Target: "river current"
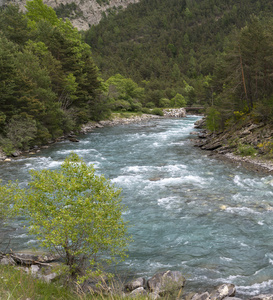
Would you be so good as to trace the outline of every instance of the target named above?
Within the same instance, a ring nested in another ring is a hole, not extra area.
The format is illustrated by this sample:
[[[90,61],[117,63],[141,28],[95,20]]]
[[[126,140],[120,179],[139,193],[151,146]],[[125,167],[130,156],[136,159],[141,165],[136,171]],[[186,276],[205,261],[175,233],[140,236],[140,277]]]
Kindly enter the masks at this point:
[[[156,119],[140,124],[121,125],[114,127],[99,128],[88,134],[80,137],[80,143],[65,141],[54,145],[35,155],[0,164],[0,177],[4,182],[18,180],[23,186],[28,182],[30,169],[57,168],[72,150],[87,162],[94,164],[98,174],[104,174],[118,187],[122,188],[123,201],[128,209],[123,217],[130,222],[130,233],[134,239],[129,248],[129,257],[115,268],[117,272],[128,277],[151,276],[156,272],[170,269],[180,271],[186,276],[188,289],[205,291],[209,287],[228,282],[236,284],[237,295],[244,298],[261,293],[273,293],[273,177],[253,172],[236,165],[232,165],[215,159],[193,146],[191,141],[194,122],[201,117],[190,116],[182,119]],[[11,225],[10,234],[12,238],[10,247],[14,250],[29,249],[36,243],[34,237],[28,237],[19,221]]]

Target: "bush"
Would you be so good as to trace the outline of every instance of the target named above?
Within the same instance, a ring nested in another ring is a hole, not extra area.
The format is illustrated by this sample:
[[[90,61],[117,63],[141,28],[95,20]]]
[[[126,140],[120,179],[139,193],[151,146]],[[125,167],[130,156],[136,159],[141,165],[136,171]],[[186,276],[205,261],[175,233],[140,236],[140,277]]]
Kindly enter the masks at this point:
[[[154,108],[155,106],[156,105],[152,102],[148,102],[146,105],[147,108]]]
[[[181,94],[177,93],[171,100],[171,103],[173,107],[185,107],[186,105],[186,100]]]
[[[75,154],[71,154],[63,163],[60,170],[51,170],[31,171],[31,179],[27,189],[20,189],[20,199],[15,206],[17,212],[24,214],[29,221],[29,232],[36,235],[42,247],[46,247],[53,252],[57,252],[64,260],[72,277],[88,275],[98,276],[103,268],[101,264],[115,262],[123,258],[130,238],[127,237],[127,224],[122,218],[123,207],[121,203],[121,190],[117,190],[105,177],[96,175],[93,166],[88,166]]]
[[[151,113],[152,114],[162,116],[164,116],[164,114],[162,110],[163,109],[157,108],[156,108],[152,110]]]
[[[142,111],[143,113],[147,114],[151,114],[151,109],[144,107],[143,106]]]
[[[161,98],[159,102],[159,106],[162,107],[169,107],[171,105],[171,101],[167,98]]]
[[[240,144],[238,147],[238,151],[240,155],[245,156],[255,156],[257,154],[257,150],[252,146],[250,145]]]

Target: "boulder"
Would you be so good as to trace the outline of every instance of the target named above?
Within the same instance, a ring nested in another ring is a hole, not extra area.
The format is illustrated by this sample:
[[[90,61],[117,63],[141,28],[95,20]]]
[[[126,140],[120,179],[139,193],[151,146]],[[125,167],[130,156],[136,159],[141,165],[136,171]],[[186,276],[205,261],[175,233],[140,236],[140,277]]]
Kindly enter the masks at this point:
[[[221,300],[225,298],[226,297],[233,297],[235,295],[236,291],[235,285],[231,284],[223,284],[219,286],[210,294],[210,299],[213,300]]]
[[[183,108],[178,108],[176,109],[163,109],[163,113],[165,117],[176,117],[174,118],[186,117],[186,110]]]
[[[143,295],[147,295],[147,291],[143,288],[145,287],[139,287],[135,289],[130,293],[130,296],[136,296]]]
[[[79,140],[75,138],[69,138],[69,141],[74,142],[79,142]]]
[[[31,265],[30,270],[30,271],[32,275],[36,275],[40,270],[40,267],[37,265]]]
[[[206,293],[198,294],[198,293],[194,295],[191,299],[192,300],[210,300],[210,296],[208,292],[204,292]]]
[[[151,292],[155,292],[159,294],[161,296],[165,294],[173,292],[173,291],[181,289],[184,285],[185,283],[185,279],[179,271],[173,271],[167,270],[169,271],[162,272],[155,274],[152,278],[148,280],[147,284],[148,288]]]
[[[203,118],[199,120],[194,123],[194,128],[201,128],[201,129],[205,127],[206,121],[206,120],[207,119]]]
[[[23,153],[21,151],[17,150],[15,151],[11,154],[13,157],[17,157],[21,155]]]
[[[250,300],[273,300],[273,294],[262,294],[255,296],[249,299]]]
[[[146,282],[145,278],[141,277],[138,278],[133,280],[125,284],[125,290],[128,291],[132,291],[138,288],[143,287],[144,289]]]
[[[5,256],[1,258],[0,261],[0,265],[16,265],[16,262],[9,256]]]

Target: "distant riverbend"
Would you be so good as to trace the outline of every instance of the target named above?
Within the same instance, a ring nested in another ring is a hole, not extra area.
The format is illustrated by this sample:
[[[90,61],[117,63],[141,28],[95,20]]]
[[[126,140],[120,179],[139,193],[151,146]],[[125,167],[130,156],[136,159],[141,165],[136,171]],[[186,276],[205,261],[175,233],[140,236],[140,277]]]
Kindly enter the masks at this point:
[[[106,176],[118,187],[123,188],[123,202],[129,208],[123,217],[131,223],[130,232],[134,240],[130,246],[128,258],[114,269],[121,276],[135,278],[139,276],[149,277],[159,271],[180,270],[187,279],[187,290],[206,290],[210,287],[229,282],[235,284],[237,289],[236,296],[244,298],[263,293],[272,293],[273,271],[272,237],[273,227],[273,176],[252,172],[242,167],[229,164],[210,157],[207,153],[193,146],[191,139],[195,138],[193,124],[201,116],[189,116],[185,118],[173,119],[162,118],[148,120],[143,123],[136,123],[99,128],[95,128],[92,132],[78,137],[80,143],[75,143],[65,140],[29,157],[24,157],[8,162],[0,162],[0,177],[4,182],[18,180],[23,185],[27,184],[29,169],[58,168],[69,153],[73,151],[83,158],[86,162],[94,164],[97,172]],[[14,250],[30,249],[36,242],[34,237],[28,237],[18,219],[9,229],[12,240],[10,247]]]

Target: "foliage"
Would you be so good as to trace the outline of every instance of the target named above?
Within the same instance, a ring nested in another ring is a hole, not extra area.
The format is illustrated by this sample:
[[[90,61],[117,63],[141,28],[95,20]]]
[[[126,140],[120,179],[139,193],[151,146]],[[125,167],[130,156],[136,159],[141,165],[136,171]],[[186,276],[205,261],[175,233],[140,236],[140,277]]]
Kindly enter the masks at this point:
[[[15,183],[9,182],[8,184],[4,185],[0,179],[0,218],[1,226],[3,226],[3,222],[7,219],[11,217],[13,213],[13,211],[12,207],[15,202],[18,198],[19,187],[18,187],[17,183]]]
[[[82,270],[89,269],[88,274],[98,275],[105,263],[109,264],[123,258],[129,239],[126,234],[127,230],[127,223],[122,220],[123,207],[121,203],[120,191],[115,188],[111,183],[102,176],[95,175],[94,166],[89,166],[85,163],[75,154],[71,154],[63,163],[60,170],[53,170],[31,171],[31,180],[28,185],[28,189],[21,190],[21,201],[17,203],[17,209],[21,209],[29,221],[29,230],[31,234],[35,234],[43,247],[58,253],[65,261],[72,276],[83,275]]]
[[[153,108],[155,109],[152,109],[150,113],[156,115],[163,116],[164,114],[162,110],[163,109],[157,108]]]
[[[180,94],[178,93],[171,99],[171,103],[173,107],[184,107],[186,106],[186,102],[185,98]]]
[[[255,156],[257,154],[257,150],[251,145],[239,144],[238,149],[239,154],[243,156]]]
[[[7,136],[12,143],[14,147],[15,148],[19,148],[26,149],[28,145],[29,142],[34,139],[37,129],[35,120],[34,120],[27,115],[14,115],[10,121],[7,126]]]
[[[220,116],[220,112],[214,107],[210,107],[206,112],[207,117],[206,120],[206,125],[207,129],[214,132],[215,131],[219,130],[220,127],[219,122],[221,118]]]
[[[77,130],[82,123],[92,119],[97,120],[105,116],[108,108],[101,96],[101,84],[98,78],[98,70],[93,61],[90,47],[83,42],[81,34],[76,30],[68,20],[58,19],[54,10],[46,5],[40,0],[27,1],[25,14],[19,11],[17,7],[10,5],[0,10],[0,53],[1,57],[0,64],[0,132],[4,138],[8,138],[16,148],[26,148],[36,144],[41,144],[73,130]],[[30,128],[36,128],[33,132],[21,137],[13,137],[12,128],[16,120],[21,119],[23,114],[28,121],[32,121]]]
[[[188,105],[217,105],[216,95],[221,94],[224,79],[218,72],[215,77],[215,69],[221,66],[225,68],[227,64],[223,63],[222,56],[229,53],[231,49],[227,50],[227,42],[232,39],[229,35],[249,24],[254,13],[262,19],[269,15],[273,8],[273,1],[242,0],[239,5],[237,0],[222,1],[214,0],[187,1],[183,0],[144,0],[116,14],[110,15],[97,25],[90,28],[85,34],[85,39],[92,47],[94,59],[106,79],[118,73],[132,80],[145,88],[146,102],[153,102],[157,108],[161,98],[171,99],[179,92],[186,100]],[[241,51],[252,56],[252,61],[245,61],[246,66],[253,63],[256,59],[255,52],[265,46],[267,35],[259,35],[259,29],[257,26],[257,32],[253,31],[251,39],[255,39],[252,47],[251,43],[246,47],[241,47]],[[227,105],[232,99],[232,84],[227,88],[230,92],[225,98],[220,96],[219,101],[225,100]],[[238,69],[238,48],[234,47],[237,52],[237,66],[230,65],[230,75]],[[168,95],[168,89],[175,90],[174,95]],[[249,33],[245,31],[244,39],[250,39]],[[250,82],[255,82],[255,72]],[[262,55],[258,54],[257,58],[262,60]],[[258,72],[258,81],[262,82]],[[271,31],[268,27],[268,37]],[[264,57],[269,63],[269,58]],[[252,93],[256,91],[254,86]],[[234,110],[242,110],[238,107]],[[268,53],[273,52],[268,49]],[[229,72],[224,75],[228,76]]]
[[[142,107],[142,101],[144,97],[144,88],[140,88],[133,80],[126,78],[119,74],[110,77],[105,83],[106,88],[105,93],[106,96],[109,100],[113,109],[119,109],[131,111],[141,111]]]

